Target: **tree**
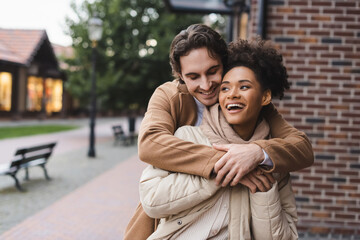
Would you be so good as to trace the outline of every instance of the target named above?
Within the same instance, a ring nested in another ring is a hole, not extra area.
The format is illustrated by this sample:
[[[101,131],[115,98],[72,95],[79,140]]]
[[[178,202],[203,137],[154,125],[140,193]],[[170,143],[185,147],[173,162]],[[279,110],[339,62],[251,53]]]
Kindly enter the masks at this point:
[[[145,108],[150,97],[157,86],[172,79],[168,56],[170,44],[174,36],[189,25],[195,23],[199,23],[202,19],[202,15],[178,15],[170,12],[165,8],[163,0],[104,0],[91,3],[87,0],[78,6],[73,2],[72,7],[78,19],[67,18],[68,34],[72,37],[75,56],[71,59],[66,59],[69,66],[68,79],[66,88],[73,96],[79,100],[82,107],[86,107],[89,101],[91,65],[91,46],[87,31],[87,21],[95,12],[103,21],[103,36],[97,47],[97,96],[99,108],[103,110],[116,110]]]

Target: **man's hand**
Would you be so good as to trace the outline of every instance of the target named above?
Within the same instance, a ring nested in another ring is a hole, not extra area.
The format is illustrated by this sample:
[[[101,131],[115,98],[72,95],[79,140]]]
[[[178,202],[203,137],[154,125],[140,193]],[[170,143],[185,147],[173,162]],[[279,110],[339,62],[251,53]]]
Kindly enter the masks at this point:
[[[230,144],[218,145],[214,144],[213,147],[218,150],[227,152],[223,157],[218,160],[214,167],[214,170],[217,175],[215,181],[217,185],[221,185],[224,187],[228,185],[231,181],[231,186],[235,186],[243,177],[251,171],[255,169],[264,159],[264,154],[262,150],[258,145],[254,144]]]
[[[273,177],[271,173],[263,173],[261,169],[257,168],[246,175],[239,181],[239,183],[249,188],[251,192],[251,193],[255,193],[258,190],[262,192],[266,192],[271,189],[273,183],[275,183],[275,179]]]

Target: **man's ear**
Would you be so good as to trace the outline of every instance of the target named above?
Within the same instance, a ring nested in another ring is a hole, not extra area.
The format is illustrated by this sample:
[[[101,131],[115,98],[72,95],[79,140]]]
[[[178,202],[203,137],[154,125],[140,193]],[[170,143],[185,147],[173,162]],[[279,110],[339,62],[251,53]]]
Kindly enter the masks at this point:
[[[264,106],[268,105],[271,101],[272,100],[271,91],[270,89],[266,89],[263,94],[262,102],[262,106]]]
[[[178,78],[180,81],[180,83],[186,83],[184,81],[181,73],[177,73]]]
[[[181,72],[176,72],[177,75],[179,79],[183,80],[183,78]]]

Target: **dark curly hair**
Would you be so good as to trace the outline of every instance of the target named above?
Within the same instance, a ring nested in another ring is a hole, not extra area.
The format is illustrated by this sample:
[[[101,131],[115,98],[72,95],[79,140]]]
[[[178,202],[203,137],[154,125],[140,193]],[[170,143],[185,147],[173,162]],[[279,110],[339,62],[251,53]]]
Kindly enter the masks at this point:
[[[288,80],[287,70],[283,64],[283,59],[281,54],[273,47],[271,45],[269,41],[265,41],[258,38],[250,42],[250,41],[240,39],[230,43],[228,49],[229,53],[227,63],[224,69],[224,75],[234,67],[244,66],[250,69],[254,72],[257,79],[260,83],[263,89],[270,89],[271,91],[272,97],[279,97],[281,100],[284,95],[284,91],[290,88]]]
[[[206,47],[211,57],[215,58],[219,57],[223,65],[225,65],[227,58],[227,44],[220,34],[210,27],[206,25],[202,24],[194,24],[189,26],[186,30],[182,30],[178,35],[176,35],[171,44],[169,58],[170,56],[170,64],[172,68],[172,72],[175,77],[178,78],[181,72],[180,59],[181,56],[186,56],[191,50]]]

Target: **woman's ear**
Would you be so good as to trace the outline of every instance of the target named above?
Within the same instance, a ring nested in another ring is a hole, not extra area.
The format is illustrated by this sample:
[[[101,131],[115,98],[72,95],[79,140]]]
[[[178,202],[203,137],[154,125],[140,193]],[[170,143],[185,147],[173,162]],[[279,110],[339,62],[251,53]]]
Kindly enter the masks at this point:
[[[262,106],[264,106],[268,105],[271,101],[272,100],[271,91],[270,89],[266,89],[263,94],[262,102]]]

